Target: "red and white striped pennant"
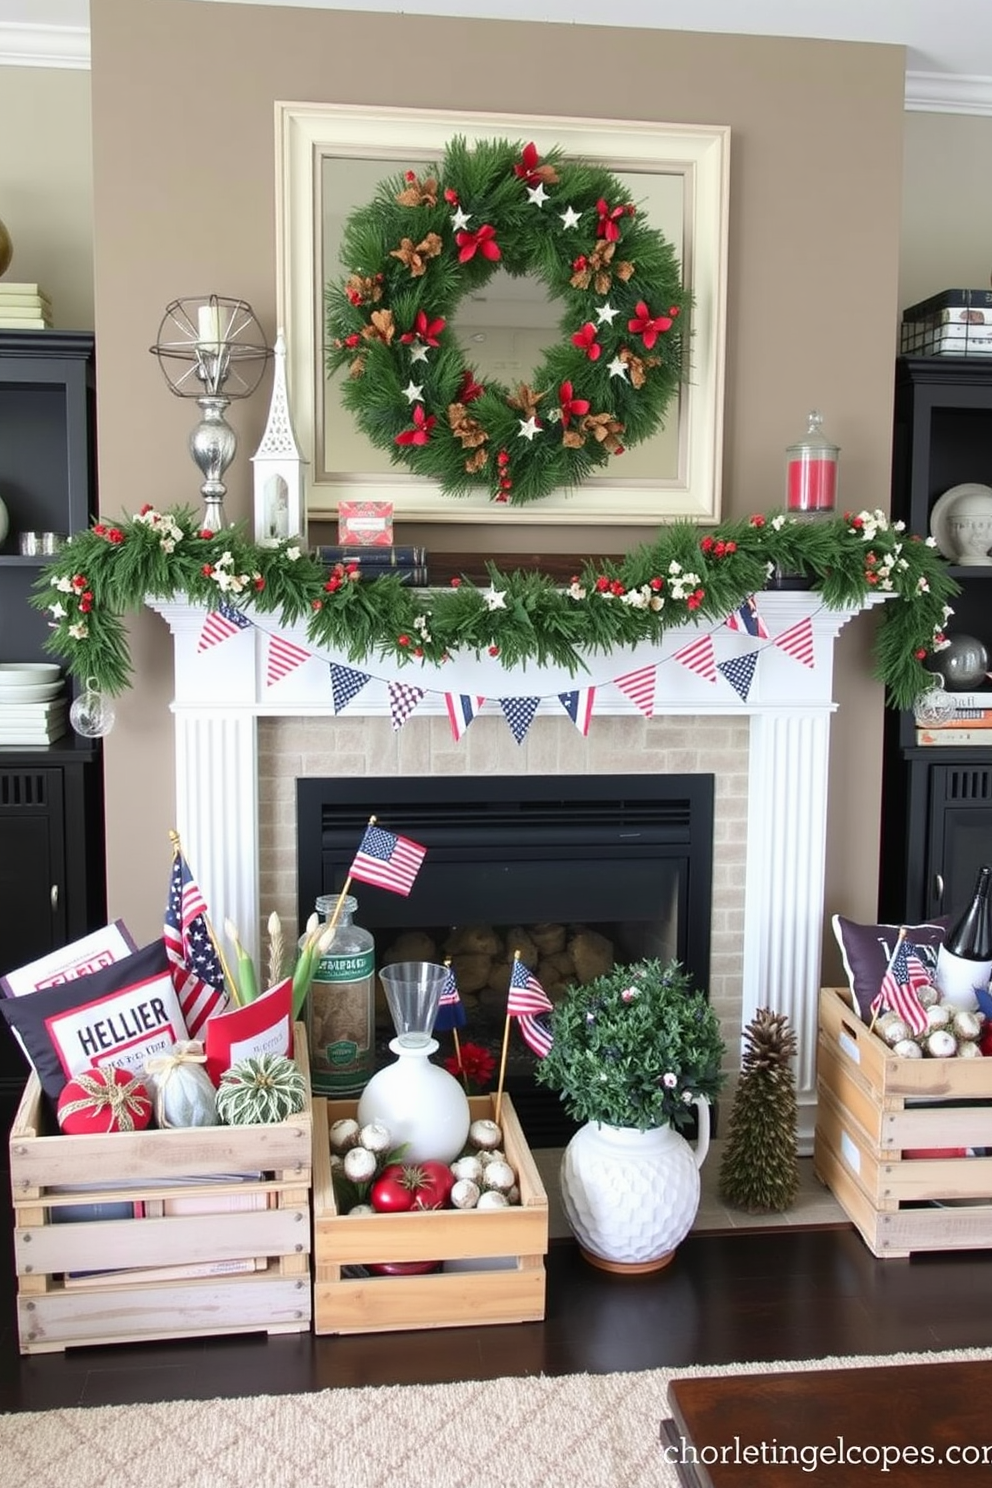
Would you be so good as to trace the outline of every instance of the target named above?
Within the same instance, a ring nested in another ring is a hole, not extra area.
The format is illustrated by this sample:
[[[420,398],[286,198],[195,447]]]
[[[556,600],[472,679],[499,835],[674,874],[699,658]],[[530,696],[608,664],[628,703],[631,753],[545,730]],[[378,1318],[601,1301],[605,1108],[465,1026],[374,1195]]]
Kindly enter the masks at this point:
[[[712,683],[716,683],[717,675],[712,637],[708,633],[691,642],[675,654],[673,658],[695,674]]]
[[[278,635],[270,635],[269,640],[266,671],[266,685],[271,686],[283,678],[305,662],[309,660],[311,653]]]
[[[784,652],[811,669],[815,668],[815,661],[813,631],[810,618],[806,617],[774,639],[774,645]]]
[[[649,718],[653,715],[657,666],[653,664],[647,667],[614,679],[614,684]]]

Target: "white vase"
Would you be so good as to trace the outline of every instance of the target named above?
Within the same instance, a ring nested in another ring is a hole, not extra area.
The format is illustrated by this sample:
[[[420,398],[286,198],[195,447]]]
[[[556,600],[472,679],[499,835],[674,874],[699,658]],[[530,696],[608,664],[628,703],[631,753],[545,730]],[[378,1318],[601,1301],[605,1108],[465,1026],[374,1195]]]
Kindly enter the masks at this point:
[[[358,1104],[357,1119],[362,1124],[378,1120],[389,1130],[394,1146],[406,1145],[401,1160],[408,1162],[431,1160],[450,1162],[461,1153],[466,1143],[471,1119],[467,1097],[460,1083],[444,1069],[430,1061],[429,1056],[440,1047],[434,1038],[416,1047],[407,1046],[397,1037],[388,1046],[398,1059],[374,1075],[366,1085]]]
[[[697,1213],[700,1193],[699,1170],[709,1147],[709,1104],[696,1100],[699,1134],[695,1150],[677,1131],[668,1125],[644,1131],[587,1123],[572,1137],[563,1155],[559,1177],[565,1214],[587,1260],[605,1269],[631,1272],[657,1270],[666,1265],[691,1227]]]

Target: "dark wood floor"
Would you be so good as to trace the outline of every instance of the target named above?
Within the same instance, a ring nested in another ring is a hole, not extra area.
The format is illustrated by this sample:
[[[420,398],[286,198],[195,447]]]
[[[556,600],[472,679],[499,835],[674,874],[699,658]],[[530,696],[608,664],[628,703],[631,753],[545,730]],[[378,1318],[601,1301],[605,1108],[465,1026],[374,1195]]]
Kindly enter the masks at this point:
[[[883,1262],[874,1259],[852,1228],[740,1233],[688,1238],[670,1268],[651,1277],[617,1278],[590,1267],[569,1241],[553,1242],[548,1261],[547,1315],[544,1323],[346,1337],[278,1336],[77,1349],[58,1355],[20,1357],[14,1324],[10,1216],[5,1202],[2,1220],[7,1236],[0,1287],[0,1410],[39,1410],[62,1406],[309,1391],[331,1387],[575,1372],[595,1373],[732,1362],[942,1350],[992,1344],[992,1316],[986,1303],[992,1283],[992,1253],[964,1253]]]

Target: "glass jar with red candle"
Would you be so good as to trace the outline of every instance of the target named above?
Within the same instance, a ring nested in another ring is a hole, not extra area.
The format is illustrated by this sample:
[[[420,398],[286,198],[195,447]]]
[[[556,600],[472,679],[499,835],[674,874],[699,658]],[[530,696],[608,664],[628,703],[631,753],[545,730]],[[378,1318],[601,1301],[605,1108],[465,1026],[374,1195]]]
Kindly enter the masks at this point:
[[[808,428],[804,438],[787,448],[787,505],[790,513],[796,515],[832,515],[835,508],[839,447],[829,441],[822,432],[822,415],[814,410],[808,415]]]

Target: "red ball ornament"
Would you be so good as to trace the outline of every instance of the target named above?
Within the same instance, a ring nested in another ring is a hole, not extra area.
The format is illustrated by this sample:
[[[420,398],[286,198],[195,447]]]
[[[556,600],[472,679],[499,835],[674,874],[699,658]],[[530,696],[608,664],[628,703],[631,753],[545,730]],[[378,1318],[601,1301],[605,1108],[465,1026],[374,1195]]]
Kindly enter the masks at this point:
[[[65,1085],[57,1104],[57,1116],[60,1129],[67,1134],[87,1134],[143,1130],[151,1124],[153,1103],[146,1088],[129,1070],[117,1066],[110,1065],[80,1072]]]

